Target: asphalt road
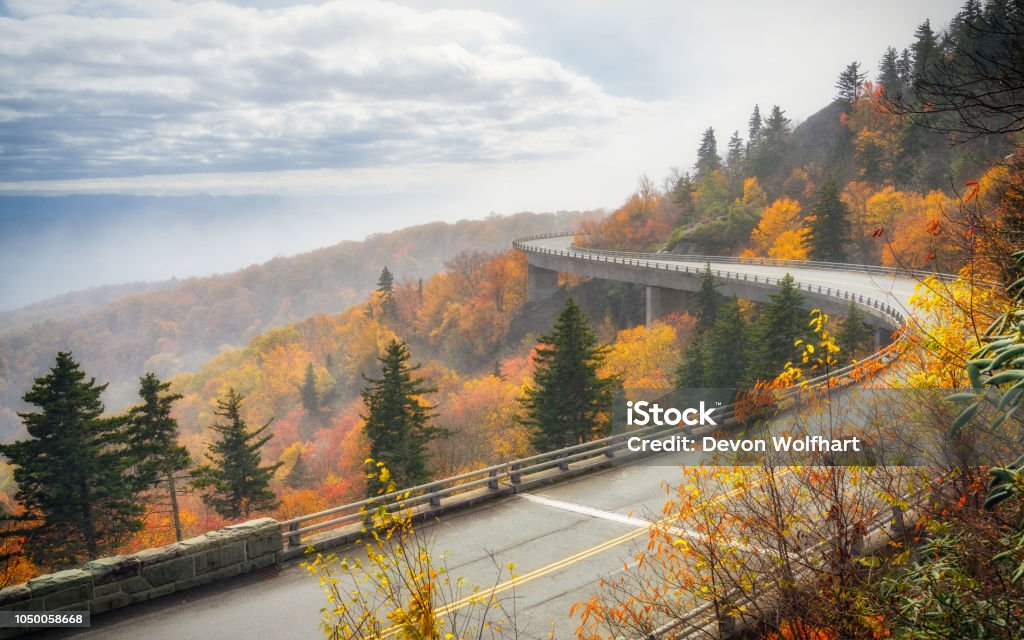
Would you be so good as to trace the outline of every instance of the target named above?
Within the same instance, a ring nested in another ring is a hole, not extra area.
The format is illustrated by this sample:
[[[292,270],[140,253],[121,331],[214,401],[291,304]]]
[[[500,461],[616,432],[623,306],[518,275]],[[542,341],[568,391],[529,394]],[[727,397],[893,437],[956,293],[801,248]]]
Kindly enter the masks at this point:
[[[533,492],[522,494],[452,514],[421,529],[433,542],[434,553],[449,552],[448,569],[451,575],[488,588],[498,581],[508,580],[497,569],[513,561],[519,580],[500,594],[508,601],[514,597],[521,638],[546,638],[552,630],[559,639],[573,636],[574,624],[569,618],[569,607],[595,593],[599,578],[616,573],[631,556],[636,541],[646,542],[646,516],[659,513],[666,497],[661,482],[681,478],[681,471],[671,465],[673,457],[660,457],[664,465],[647,464],[618,467]],[[212,638],[223,640],[262,638],[318,638],[319,609],[326,604],[317,580],[294,562],[280,568],[185,592],[96,617],[88,631],[52,633],[52,637],[169,640]]]

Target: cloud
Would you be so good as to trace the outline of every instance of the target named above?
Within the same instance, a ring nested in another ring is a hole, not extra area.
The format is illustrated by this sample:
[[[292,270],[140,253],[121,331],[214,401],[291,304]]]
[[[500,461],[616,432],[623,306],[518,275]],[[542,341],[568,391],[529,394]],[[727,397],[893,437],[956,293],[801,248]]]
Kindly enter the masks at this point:
[[[561,154],[593,141],[600,128],[644,107],[640,102],[612,96],[594,81],[516,43],[521,26],[494,13],[476,10],[418,10],[379,0],[349,0],[263,10],[216,2],[7,0],[7,17],[0,17],[0,182],[113,178],[158,174],[290,171],[420,163],[500,162]]]

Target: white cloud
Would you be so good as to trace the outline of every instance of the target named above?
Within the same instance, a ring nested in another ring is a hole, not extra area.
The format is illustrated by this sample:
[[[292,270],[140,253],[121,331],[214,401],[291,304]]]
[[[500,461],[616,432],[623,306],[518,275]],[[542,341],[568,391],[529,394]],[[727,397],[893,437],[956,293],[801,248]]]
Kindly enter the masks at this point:
[[[515,43],[517,24],[494,13],[472,10],[416,10],[377,0],[348,0],[270,10],[244,8],[217,2],[122,2],[7,2],[10,18],[0,18],[0,179],[9,182],[44,179],[107,178],[168,173],[262,171],[371,166],[379,163],[496,161],[566,152],[594,140],[599,128],[643,106],[639,102],[610,96],[591,80]]]

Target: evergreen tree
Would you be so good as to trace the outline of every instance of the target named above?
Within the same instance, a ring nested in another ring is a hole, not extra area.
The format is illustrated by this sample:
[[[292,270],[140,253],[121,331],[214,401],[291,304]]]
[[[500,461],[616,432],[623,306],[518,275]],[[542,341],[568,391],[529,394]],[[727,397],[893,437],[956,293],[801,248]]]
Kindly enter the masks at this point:
[[[900,85],[905,89],[909,86],[913,79],[913,61],[909,48],[904,48],[901,53],[897,65],[900,81]]]
[[[694,196],[696,189],[696,184],[689,172],[684,172],[678,179],[672,191],[672,200],[680,207],[680,217],[681,221],[686,222],[690,220],[694,213]]]
[[[409,366],[410,353],[404,342],[393,340],[386,346],[384,355],[378,359],[382,368],[381,378],[363,378],[371,384],[361,393],[366,410],[364,431],[370,442],[370,457],[373,462],[385,465],[397,487],[406,488],[421,484],[429,480],[427,443],[445,433],[432,425],[433,408],[421,400],[422,396],[436,391],[427,386],[422,379],[413,377],[420,365]],[[368,492],[370,496],[377,495],[383,490],[373,473],[369,473],[370,481]]]
[[[230,388],[225,399],[218,399],[214,414],[225,420],[209,427],[220,437],[217,441],[209,444],[206,456],[211,464],[195,468],[193,486],[204,492],[202,496],[204,502],[213,508],[222,516],[229,519],[248,518],[252,513],[273,508],[277,504],[275,495],[269,487],[270,481],[281,463],[261,467],[262,456],[260,450],[264,444],[272,438],[272,434],[260,435],[271,425],[272,419],[256,430],[250,431],[246,422],[241,418],[240,407],[244,398]]]
[[[742,179],[743,173],[745,154],[745,145],[743,141],[740,137],[738,131],[734,131],[728,143],[728,148],[726,160],[727,167],[731,175],[734,177]]]
[[[309,483],[309,473],[307,464],[306,464],[303,456],[300,452],[296,458],[284,481],[289,488],[298,489],[306,487]]]
[[[877,80],[888,94],[896,94],[902,92],[904,88],[901,76],[899,61],[899,55],[895,48],[890,46],[886,50],[879,64],[879,72]]]
[[[806,333],[806,315],[801,309],[804,299],[790,274],[786,274],[780,282],[780,289],[770,296],[770,302],[766,305],[756,326],[754,344],[751,355],[751,369],[750,380],[772,380],[783,368],[786,363],[794,361],[799,354],[799,349],[793,344]]]
[[[705,374],[705,365],[707,358],[704,340],[699,333],[685,350],[683,358],[675,371],[675,388],[680,389],[701,389],[708,387]]]
[[[748,327],[738,300],[734,299],[722,308],[708,338],[704,375],[707,388],[720,389],[731,389],[741,387],[746,381],[745,376],[748,366]]]
[[[161,483],[165,485],[169,500],[177,541],[184,539],[177,496],[176,474],[188,468],[192,461],[187,449],[178,443],[178,423],[171,415],[172,404],[183,397],[179,394],[168,393],[171,383],[162,382],[152,373],[148,373],[140,379],[139,396],[143,403],[128,411],[131,428],[129,432],[129,446],[136,458],[136,478],[139,483],[139,489],[147,489]]]
[[[848,210],[840,198],[839,191],[835,178],[831,176],[823,184],[813,211],[814,218],[811,223],[810,232],[811,258],[815,260],[841,262],[847,258],[846,249],[850,241],[850,228]]]
[[[756,103],[748,122],[748,144],[751,146],[755,145],[761,136],[763,123],[761,114],[758,106]]]
[[[846,315],[840,324],[836,337],[839,346],[846,359],[851,361],[857,358],[859,354],[865,352],[871,345],[873,338],[873,331],[866,323],[866,317],[864,313],[858,306],[851,302]]]
[[[305,373],[303,382],[300,388],[300,395],[305,413],[310,417],[319,418],[321,414],[321,407],[320,396],[316,387],[316,377],[312,362],[308,364]]]
[[[783,110],[778,105],[774,105],[760,132],[757,145],[753,145],[748,156],[748,161],[753,174],[763,180],[773,176],[781,178],[779,174],[785,164],[788,142],[790,120],[786,118]]]
[[[697,153],[697,160],[695,166],[696,178],[698,182],[705,180],[711,175],[713,171],[721,169],[722,163],[718,153],[717,144],[714,129],[710,127],[705,130],[699,147]]]
[[[15,498],[37,523],[25,544],[25,551],[30,559],[41,566],[54,567],[74,566],[112,550],[130,534],[141,528],[143,508],[135,501],[136,482],[128,471],[135,461],[125,445],[124,418],[101,418],[104,410],[100,397],[107,385],[97,385],[94,378],[88,379],[70,353],[59,352],[54,365],[46,376],[35,379],[33,386],[22,398],[26,403],[38,407],[38,411],[19,414],[31,438],[0,446],[0,451],[14,466],[13,474],[18,487]]]
[[[722,301],[722,297],[717,291],[717,284],[708,262],[701,276],[701,286],[696,294],[695,303],[698,321],[698,329],[702,332],[708,330],[714,326],[717,317],[717,313]]]
[[[932,66],[941,56],[941,49],[936,35],[930,25],[930,21],[926,19],[918,28],[915,33],[916,41],[912,44],[913,60],[913,71],[916,77],[922,77],[930,70]]]
[[[765,125],[762,132],[763,137],[772,140],[779,140],[785,137],[789,132],[790,120],[786,118],[784,110],[778,105],[774,105],[769,116],[765,121]]]
[[[527,387],[520,401],[526,413],[519,421],[533,430],[532,443],[541,452],[580,443],[607,432],[607,419],[611,412],[612,382],[599,378],[597,373],[607,349],[598,344],[597,337],[580,308],[569,297],[555,324],[552,333],[538,338],[539,345],[533,358],[535,366],[532,385]]]
[[[386,265],[380,274],[376,291],[379,293],[380,307],[383,318],[387,320],[394,320],[397,316],[397,305],[394,295],[394,277]]]
[[[856,102],[861,86],[866,78],[866,74],[860,71],[860,63],[855,61],[850,63],[840,74],[835,84],[837,91],[835,99],[843,103],[845,110],[850,111]]]

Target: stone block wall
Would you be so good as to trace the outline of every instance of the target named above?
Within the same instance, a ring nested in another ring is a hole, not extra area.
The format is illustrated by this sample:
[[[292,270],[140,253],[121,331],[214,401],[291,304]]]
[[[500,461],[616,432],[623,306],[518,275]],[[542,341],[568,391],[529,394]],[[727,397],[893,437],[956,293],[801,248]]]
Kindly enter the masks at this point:
[[[0,590],[0,611],[89,611],[94,615],[218,580],[239,575],[280,563],[283,558],[283,543],[280,525],[272,518],[263,518],[231,526],[177,543],[142,551],[132,555],[103,558],[86,563],[82,568],[62,571],[38,577],[26,583]],[[12,637],[30,629],[0,629],[0,638]]]

